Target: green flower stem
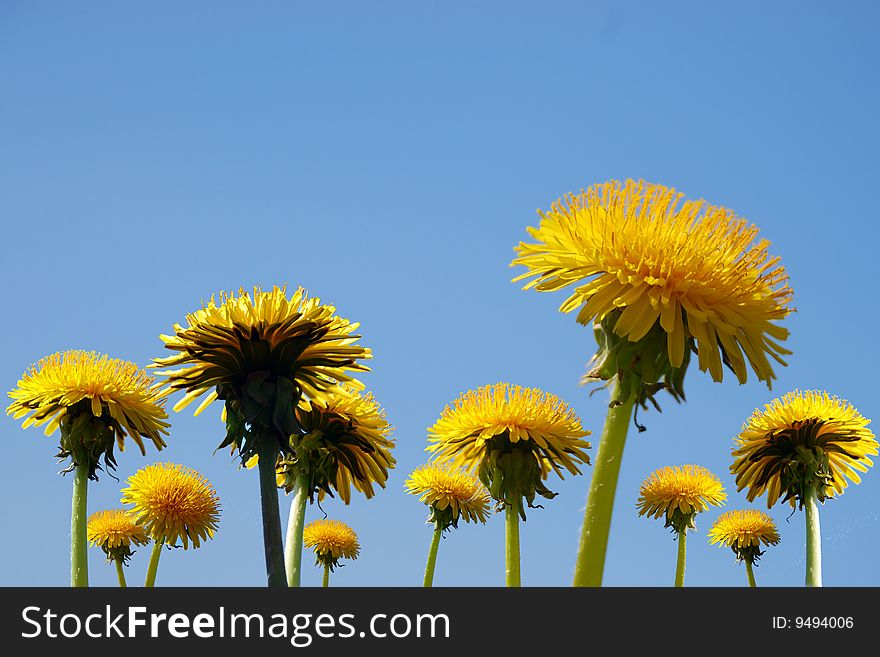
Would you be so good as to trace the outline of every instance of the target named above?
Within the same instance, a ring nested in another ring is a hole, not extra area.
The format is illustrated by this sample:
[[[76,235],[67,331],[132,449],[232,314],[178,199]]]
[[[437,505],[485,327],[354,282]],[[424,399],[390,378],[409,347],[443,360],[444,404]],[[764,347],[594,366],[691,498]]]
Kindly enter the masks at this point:
[[[322,587],[326,588],[329,587],[330,568],[329,564],[324,564],[324,570],[322,582]]]
[[[815,485],[806,486],[805,495],[806,535],[806,587],[822,587],[821,547],[821,534],[819,518],[818,503]]]
[[[71,587],[88,587],[87,520],[87,494],[89,466],[86,462],[75,465],[72,498],[71,521]]]
[[[126,588],[127,585],[123,568],[123,564],[121,559],[114,559],[115,566],[117,574],[119,585],[122,588]]]
[[[438,550],[442,533],[440,525],[436,524],[433,533],[432,540],[430,545],[423,583],[423,587],[432,587]]]
[[[748,576],[749,587],[757,587],[754,575],[752,561],[748,559],[745,560],[747,578]]]
[[[589,586],[597,587],[602,585],[604,567],[616,489],[628,427],[633,415],[634,395],[621,404],[609,408],[593,466],[593,471],[581,533],[574,575],[573,585],[581,587]],[[615,378],[611,388],[611,400],[617,399],[621,387]]]
[[[268,587],[287,587],[287,581],[285,573],[284,552],[275,468],[278,449],[271,439],[262,439],[259,445],[258,459],[264,546],[267,579]]]
[[[156,541],[153,546],[148,567],[145,583],[145,588],[151,588],[155,586],[156,576],[160,557],[162,553],[162,549],[164,545],[164,541]]]
[[[287,584],[291,587],[300,587],[301,581],[304,521],[308,497],[308,476],[302,474],[297,480],[289,514],[284,554],[287,576]]]
[[[684,529],[678,533],[678,544],[677,561],[675,579],[675,587],[683,587],[684,583],[686,559],[686,529]]]
[[[520,572],[520,551],[519,528],[519,518],[518,505],[514,504],[507,504],[505,513],[506,525],[506,587],[521,587]]]

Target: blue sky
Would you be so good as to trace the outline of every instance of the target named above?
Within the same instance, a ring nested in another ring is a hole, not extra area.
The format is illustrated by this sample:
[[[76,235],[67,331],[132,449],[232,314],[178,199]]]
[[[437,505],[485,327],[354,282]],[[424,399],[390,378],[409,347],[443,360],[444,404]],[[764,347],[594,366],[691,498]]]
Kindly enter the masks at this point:
[[[685,384],[688,402],[641,415],[649,431],[629,436],[621,473],[605,578],[607,585],[666,586],[673,580],[676,545],[662,523],[635,516],[640,481],[658,466],[701,463],[720,476],[729,492],[728,509],[748,506],[727,472],[733,436],[755,408],[796,387],[820,387],[849,400],[869,418],[876,412],[876,240],[878,10],[873,3],[747,2],[712,7],[696,2],[407,3],[301,2],[5,3],[0,6],[0,204],[4,321],[0,329],[1,387],[11,390],[26,367],[48,353],[71,348],[93,349],[145,365],[164,353],[158,337],[216,291],[260,284],[302,285],[356,322],[375,356],[365,380],[395,424],[397,468],[375,499],[325,503],[326,514],[349,523],[361,537],[362,557],[333,574],[334,585],[420,585],[430,536],[425,507],[402,491],[406,475],[425,460],[426,429],[461,391],[502,380],[552,391],[572,405],[598,441],[607,398],[577,384],[595,347],[591,333],[557,310],[565,295],[520,291],[508,262],[540,209],[569,192],[610,179],[643,178],[728,207],[758,225],[789,272],[797,312],[787,320],[794,354],[771,391],[754,379],[741,387],[731,375],[718,385],[692,366]],[[223,436],[218,406],[195,419],[189,410],[174,415],[168,450],[143,457],[132,447],[119,456],[118,483],[107,475],[90,487],[89,512],[116,506],[124,479],[146,464],[166,459],[196,468],[215,484],[223,506],[219,533],[204,548],[163,554],[158,585],[264,585],[257,472],[240,470],[227,452],[212,452]],[[3,417],[2,523],[9,538],[0,545],[3,585],[67,585],[71,478],[56,475],[56,440]],[[880,563],[864,552],[880,539],[880,473],[873,472],[822,509],[825,584],[879,585]],[[548,482],[560,496],[531,512],[522,530],[522,584],[561,586],[570,584],[590,468],[581,476]],[[503,517],[483,527],[464,525],[442,542],[435,580],[438,585],[503,585]],[[771,511],[783,537],[755,571],[760,585],[799,586],[804,578],[804,516],[778,506]],[[741,586],[746,576],[729,551],[708,545],[705,534],[720,511],[708,511],[689,538],[687,585]],[[115,571],[91,550],[91,583],[115,586]],[[139,550],[128,572],[131,584],[142,582],[149,551]],[[319,585],[321,572],[306,554],[305,585]]]

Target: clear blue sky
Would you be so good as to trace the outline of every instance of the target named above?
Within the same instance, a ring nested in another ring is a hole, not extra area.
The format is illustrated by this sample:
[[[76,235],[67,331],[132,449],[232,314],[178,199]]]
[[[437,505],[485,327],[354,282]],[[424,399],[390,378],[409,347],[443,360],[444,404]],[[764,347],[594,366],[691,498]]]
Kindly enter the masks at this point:
[[[93,349],[145,365],[164,351],[158,337],[215,291],[259,284],[302,285],[362,326],[363,343],[374,348],[373,371],[364,377],[396,427],[398,467],[373,501],[326,502],[328,516],[350,523],[362,540],[362,557],[333,574],[338,586],[420,585],[430,534],[424,505],[402,491],[406,475],[425,460],[426,429],[461,391],[500,380],[547,389],[571,403],[598,440],[607,397],[577,385],[595,345],[590,332],[556,309],[566,295],[524,292],[511,282],[513,248],[556,197],[608,179],[645,178],[728,207],[758,225],[789,271],[798,311],[787,321],[794,353],[771,393],[754,379],[741,387],[731,375],[718,385],[692,366],[685,383],[689,401],[640,416],[649,432],[630,435],[623,463],[605,578],[610,585],[671,585],[676,544],[661,522],[635,516],[640,481],[658,466],[696,462],[718,473],[730,493],[728,509],[746,505],[728,473],[732,438],[755,407],[796,387],[822,387],[853,402],[868,418],[877,413],[877,200],[878,10],[869,2],[620,3],[280,2],[96,3],[5,2],[0,5],[0,203],[4,320],[0,328],[1,384],[9,391],[29,364],[58,349]],[[218,407],[195,419],[189,410],[174,415],[168,450],[143,457],[132,447],[119,457],[119,479],[159,459],[197,468],[216,485],[223,507],[219,534],[199,550],[164,554],[158,584],[264,585],[257,472],[241,471],[226,452],[212,453],[222,436]],[[3,417],[2,585],[67,585],[71,478],[56,475],[55,438]],[[826,585],[878,585],[880,471],[822,508]],[[522,531],[524,585],[570,584],[590,469],[583,476],[548,483],[560,496],[531,513]],[[463,526],[440,545],[437,585],[503,585],[503,518],[497,515],[486,527]],[[756,572],[760,585],[802,585],[804,576],[804,516],[776,507],[782,543],[768,551]],[[705,535],[719,511],[702,514],[689,542],[687,585],[743,585],[746,576],[729,551],[708,545]],[[90,487],[90,511],[118,505],[119,484],[107,475]],[[115,585],[114,570],[91,550],[92,584]],[[128,573],[132,583],[141,583],[149,551],[139,550]],[[320,572],[306,555],[305,585],[320,584]]]

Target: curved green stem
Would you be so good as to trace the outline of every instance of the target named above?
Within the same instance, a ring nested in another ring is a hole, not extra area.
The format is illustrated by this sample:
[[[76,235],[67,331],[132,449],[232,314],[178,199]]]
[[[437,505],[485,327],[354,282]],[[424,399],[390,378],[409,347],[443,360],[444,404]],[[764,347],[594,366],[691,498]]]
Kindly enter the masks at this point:
[[[156,576],[159,562],[164,544],[164,541],[156,541],[154,544],[152,549],[145,582],[145,587],[150,588],[155,587]]]
[[[72,498],[71,521],[71,587],[88,587],[87,520],[87,496],[89,467],[88,463],[81,463],[75,466]]]
[[[114,559],[119,585],[122,588],[126,588],[127,585],[123,568],[123,564],[121,559]]]
[[[747,577],[749,583],[749,587],[757,587],[754,575],[752,560],[746,559],[745,561]]]
[[[285,573],[284,552],[275,468],[278,450],[273,440],[265,438],[261,441],[258,453],[258,463],[265,560],[268,587],[287,587],[287,582]]]
[[[634,399],[632,395],[623,403],[609,408],[593,466],[593,471],[581,533],[573,581],[574,586],[601,586],[616,489],[629,424],[632,418]],[[611,387],[611,400],[617,399],[620,391],[619,382],[615,379]]]
[[[675,587],[683,587],[684,583],[686,559],[686,529],[682,529],[678,534],[678,544],[677,561],[675,579]]]
[[[819,518],[818,503],[815,485],[806,487],[805,494],[806,538],[806,587],[822,587],[821,543],[821,534]]]
[[[505,513],[506,527],[506,587],[521,587],[520,570],[520,550],[519,527],[519,519],[518,504],[507,504]]]
[[[330,568],[329,564],[324,564],[324,570],[322,582],[322,587],[326,588],[329,587]]]
[[[308,498],[308,487],[309,481],[307,475],[300,475],[297,480],[289,514],[284,550],[284,555],[287,577],[287,584],[291,587],[299,587],[301,583],[303,536],[305,515]]]
[[[440,525],[436,524],[433,533],[428,555],[423,582],[423,587],[432,587],[438,550],[442,533]]]

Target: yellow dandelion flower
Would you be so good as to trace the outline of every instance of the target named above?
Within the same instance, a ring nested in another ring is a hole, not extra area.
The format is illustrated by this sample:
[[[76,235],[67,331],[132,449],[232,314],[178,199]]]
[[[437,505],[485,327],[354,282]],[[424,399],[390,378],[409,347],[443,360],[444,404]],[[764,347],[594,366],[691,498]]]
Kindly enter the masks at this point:
[[[374,494],[374,484],[385,488],[389,470],[395,466],[396,462],[390,451],[395,445],[390,435],[393,430],[379,404],[370,393],[361,394],[351,386],[341,384],[317,400],[302,400],[296,409],[297,420],[304,434],[291,439],[292,456],[282,455],[276,466],[277,483],[289,492],[295,487],[298,475],[304,475],[309,479],[307,489],[311,498],[316,491],[320,499],[336,490],[345,504],[350,504],[352,487],[370,499]]]
[[[74,464],[88,463],[90,477],[94,478],[99,459],[103,454],[106,466],[113,468],[117,464],[113,454],[114,444],[123,450],[125,437],[132,439],[144,455],[145,450],[142,438],[148,438],[159,451],[167,445],[162,438],[169,426],[163,400],[152,377],[132,363],[96,353],[75,350],[52,354],[42,359],[25,373],[14,390],[8,393],[13,400],[5,412],[17,419],[25,418],[22,427],[45,425],[44,434],[49,435],[61,427],[61,445],[60,458],[71,458]]]
[[[695,465],[662,467],[655,471],[642,483],[637,504],[638,514],[658,518],[665,515],[665,526],[672,527],[680,533],[689,528],[694,528],[694,516],[712,506],[721,506],[727,497],[719,478],[705,468]]]
[[[130,512],[157,544],[176,545],[179,540],[187,550],[191,541],[194,548],[198,548],[203,540],[213,538],[218,526],[220,507],[215,489],[207,479],[195,470],[174,463],[155,463],[139,470],[128,479],[128,487],[122,490],[122,503],[133,505]]]
[[[446,406],[440,417],[429,430],[429,451],[433,453],[437,463],[459,467],[470,473],[476,472],[495,499],[517,506],[524,496],[531,506],[536,493],[549,499],[556,495],[542,484],[552,470],[562,479],[564,469],[573,474],[580,474],[579,464],[590,464],[589,457],[584,450],[590,448],[590,443],[581,439],[591,433],[582,428],[580,420],[571,408],[554,395],[535,388],[525,388],[500,382],[459,395],[452,406]]]
[[[748,487],[747,497],[750,502],[766,492],[768,509],[778,500],[802,507],[808,495],[806,490],[813,486],[820,501],[842,494],[849,480],[859,484],[860,478],[856,471],[865,472],[873,463],[869,456],[878,455],[878,443],[868,425],[871,421],[864,417],[849,403],[822,391],[805,391],[795,390],[765,405],[764,410],[756,410],[743,427],[732,452],[734,461],[730,469],[735,476],[738,491]]]
[[[661,185],[629,180],[597,184],[577,195],[571,194],[553,204],[549,212],[540,212],[540,227],[527,229],[537,243],[520,243],[512,265],[524,265],[528,270],[513,280],[531,279],[524,287],[550,292],[574,285],[572,293],[559,308],[566,313],[579,309],[577,321],[585,325],[601,322],[607,341],[624,340],[613,348],[624,350],[627,343],[643,343],[652,353],[641,348],[636,366],[649,369],[640,373],[644,382],[652,383],[662,377],[674,388],[682,385],[676,370],[686,365],[688,351],[696,351],[701,371],[708,371],[714,381],[722,381],[724,365],[733,371],[740,383],[746,382],[748,366],[769,386],[775,377],[769,358],[785,366],[782,356],[791,353],[778,343],[786,339],[789,331],[776,323],[791,312],[787,274],[777,258],[768,256],[768,240],[757,240],[758,229],[725,208],[710,205],[701,200],[681,202],[683,195]],[[631,364],[619,352],[597,366],[593,376],[610,379],[621,364]]]
[[[130,513],[121,509],[99,511],[89,516],[87,524],[87,537],[90,544],[94,547],[100,547],[107,556],[108,560],[118,560],[127,561],[132,554],[131,548],[148,544],[150,540],[142,526],[138,524]]]
[[[225,411],[228,433],[223,445],[239,445],[256,426],[276,434],[281,450],[286,447],[288,437],[298,431],[293,411],[302,393],[316,401],[342,381],[359,386],[348,372],[369,370],[357,360],[371,358],[371,350],[354,344],[360,336],[352,333],[359,325],[335,315],[335,307],[321,304],[318,298],[308,298],[305,290],[299,287],[289,299],[284,286],[265,291],[257,287],[251,294],[242,289],[238,294],[222,293],[218,303],[213,296],[201,309],[187,315],[187,327],[174,324],[174,336],[161,336],[166,348],[179,353],[173,356],[155,359],[154,366],[174,368],[158,372],[165,376],[170,390],[184,390],[188,393],[173,406],[175,411],[181,410],[198,398],[206,396],[196,410],[196,416],[218,397],[226,401]],[[246,447],[245,459],[254,451]]]
[[[420,501],[429,506],[432,512],[428,522],[434,523],[442,532],[450,527],[456,527],[460,518],[466,522],[483,523],[487,521],[490,508],[490,497],[488,492],[476,476],[447,465],[441,466],[429,463],[415,469],[404,483],[408,493],[419,496]]]
[[[347,524],[335,520],[323,519],[314,521],[305,526],[303,533],[303,540],[305,546],[313,549],[316,555],[317,563],[325,565],[332,571],[337,565],[340,559],[357,559],[360,549],[356,533]]]
[[[775,524],[771,517],[765,513],[754,509],[728,511],[720,515],[709,531],[709,544],[717,544],[721,547],[730,547],[741,561],[749,557],[753,562],[762,554],[761,550],[762,546],[776,545],[781,541]]]

